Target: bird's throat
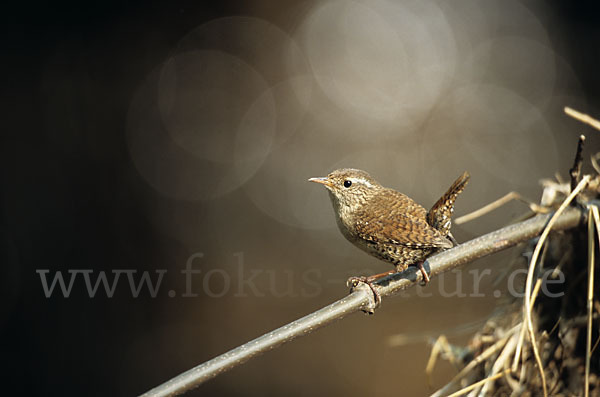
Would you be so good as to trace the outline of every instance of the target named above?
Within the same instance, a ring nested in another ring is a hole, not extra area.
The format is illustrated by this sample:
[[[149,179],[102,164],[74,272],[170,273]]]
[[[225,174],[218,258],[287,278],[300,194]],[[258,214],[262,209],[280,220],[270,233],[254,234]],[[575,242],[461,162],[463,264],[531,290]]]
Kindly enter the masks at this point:
[[[331,199],[335,214],[336,220],[338,227],[344,236],[351,241],[355,238],[352,233],[353,227],[353,219],[352,208],[340,202],[337,196],[331,192],[329,192],[330,199]]]

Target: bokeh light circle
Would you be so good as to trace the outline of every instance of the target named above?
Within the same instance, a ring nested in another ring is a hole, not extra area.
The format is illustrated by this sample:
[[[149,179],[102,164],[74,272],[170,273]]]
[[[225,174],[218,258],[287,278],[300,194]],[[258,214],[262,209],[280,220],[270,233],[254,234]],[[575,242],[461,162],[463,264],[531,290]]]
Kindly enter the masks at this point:
[[[152,186],[163,194],[174,198],[194,200],[216,198],[237,188],[253,175],[269,153],[276,123],[276,112],[273,99],[264,80],[249,66],[235,57],[221,52],[203,50],[178,54],[166,61],[159,70],[153,73],[138,91],[131,104],[128,121],[128,137],[130,152],[137,169]]]
[[[352,1],[332,1],[321,3],[313,9],[298,31],[298,39],[305,50],[317,81],[325,95],[343,111],[355,117],[360,117],[375,123],[403,123],[407,125],[401,130],[409,131],[411,123],[431,108],[452,77],[456,61],[455,47],[452,31],[441,10],[432,2],[406,4],[377,1],[366,4]]]

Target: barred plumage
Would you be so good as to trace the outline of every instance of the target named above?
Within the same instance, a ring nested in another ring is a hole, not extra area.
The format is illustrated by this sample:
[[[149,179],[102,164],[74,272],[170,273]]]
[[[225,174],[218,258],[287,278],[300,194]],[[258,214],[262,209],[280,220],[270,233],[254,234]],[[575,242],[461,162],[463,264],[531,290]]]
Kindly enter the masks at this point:
[[[451,219],[454,209],[454,204],[457,197],[464,189],[470,179],[470,175],[465,171],[452,185],[448,190],[433,206],[427,214],[427,222],[444,236],[449,236],[451,225]]]
[[[436,203],[429,212],[409,197],[392,189],[383,187],[366,172],[354,169],[341,169],[330,173],[327,177],[309,179],[327,186],[335,210],[337,223],[344,236],[351,242],[371,255],[393,264],[398,272],[404,270],[411,265],[420,265],[431,254],[444,249],[451,248],[453,244],[450,232],[452,214],[456,198],[464,189],[469,179],[469,175],[466,171]]]

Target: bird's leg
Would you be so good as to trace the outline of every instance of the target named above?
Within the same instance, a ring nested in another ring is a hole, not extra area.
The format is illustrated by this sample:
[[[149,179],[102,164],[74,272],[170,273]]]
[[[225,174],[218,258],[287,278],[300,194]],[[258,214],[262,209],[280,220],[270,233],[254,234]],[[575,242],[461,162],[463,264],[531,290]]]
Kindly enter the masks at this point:
[[[351,288],[351,292],[359,283],[363,283],[367,284],[372,291],[374,295],[377,308],[381,303],[381,296],[378,290],[374,285],[375,281],[392,274],[396,273],[396,270],[391,270],[389,271],[369,276],[356,276],[350,277],[347,281],[347,286]]]
[[[417,264],[417,265],[422,274],[423,278],[423,285],[427,285],[430,281],[430,278],[425,269],[423,265],[424,261],[422,261]]]
[[[360,281],[367,283],[372,283],[382,278],[395,273],[398,272],[395,270],[392,270],[372,275],[368,276],[364,276],[352,277],[349,279],[360,279]]]
[[[359,283],[363,283],[367,284],[372,291],[374,295],[377,308],[381,303],[381,296],[376,286],[375,287],[375,282],[389,275],[401,272],[407,268],[405,267],[400,267],[392,270],[381,273],[368,276],[356,276],[350,277],[347,281],[347,286],[351,288],[351,292]],[[430,278],[425,269],[423,265],[424,261],[421,261],[416,264],[420,271],[422,275],[423,281],[423,285],[427,285],[430,281]]]
[[[416,266],[420,271],[422,275],[422,284],[420,285],[426,285],[430,282],[430,278],[425,269],[423,265],[426,261],[424,260],[419,261],[419,262],[411,264],[410,266]],[[396,266],[396,272],[402,272],[407,269],[409,265],[401,264],[397,265]]]
[[[453,244],[455,246],[459,245],[459,244],[452,234],[449,232],[447,236],[447,237]]]

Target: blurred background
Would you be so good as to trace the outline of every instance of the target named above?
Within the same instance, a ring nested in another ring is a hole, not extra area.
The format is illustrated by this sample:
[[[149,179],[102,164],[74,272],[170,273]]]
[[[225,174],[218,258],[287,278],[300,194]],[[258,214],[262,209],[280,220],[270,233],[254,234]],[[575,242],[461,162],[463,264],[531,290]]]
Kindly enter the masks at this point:
[[[365,169],[384,185],[401,191],[429,208],[464,170],[471,172],[471,183],[457,201],[456,214],[466,214],[513,190],[537,202],[541,193],[539,179],[568,175],[579,133],[587,134],[586,159],[600,148],[598,133],[564,115],[564,105],[600,117],[599,37],[596,2],[518,1],[339,1],[110,2],[13,5],[4,11],[2,174],[0,339],[6,386],[31,395],[137,395],[200,363],[346,295],[346,277],[388,270],[389,266],[357,250],[339,234],[326,190],[306,180],[344,166]],[[385,302],[374,316],[357,314],[251,361],[208,382],[187,395],[424,395],[447,382],[455,371],[446,362],[438,365],[430,388],[423,372],[430,352],[429,339],[445,333],[454,344],[467,343],[469,331],[506,304],[509,285],[493,283],[519,252],[513,249],[484,259]],[[523,204],[512,203],[489,215],[453,229],[455,237],[462,242],[505,225],[527,210]],[[103,273],[113,290],[106,291],[97,277]],[[56,272],[61,272],[69,295],[65,297]],[[400,333],[409,341],[399,346],[392,343]]]

